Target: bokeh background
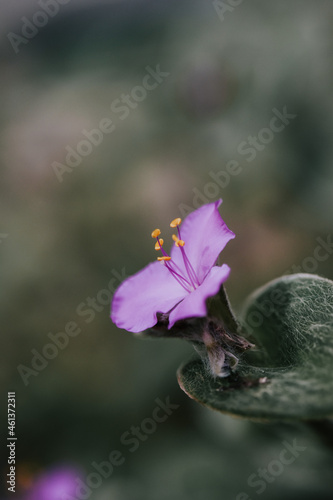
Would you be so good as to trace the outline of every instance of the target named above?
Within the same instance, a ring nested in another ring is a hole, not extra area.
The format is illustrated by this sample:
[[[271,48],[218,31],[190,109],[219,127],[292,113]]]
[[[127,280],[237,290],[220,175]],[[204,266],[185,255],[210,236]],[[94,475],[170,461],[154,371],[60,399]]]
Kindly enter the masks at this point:
[[[333,254],[321,262],[311,260],[320,237],[326,242],[332,233],[333,183],[333,98],[333,6],[330,0],[259,0],[236,2],[189,1],[124,1],[74,0],[51,3],[56,11],[34,35],[19,41],[15,51],[11,33],[22,37],[23,26],[37,18],[36,14],[47,1],[5,0],[1,1],[0,48],[1,287],[1,382],[2,432],[6,433],[6,391],[17,391],[17,499],[61,500],[54,486],[36,491],[41,482],[60,469],[84,480],[94,470],[91,463],[105,461],[113,449],[121,450],[126,461],[89,494],[92,500],[230,500],[245,491],[251,499],[259,497],[247,478],[279,456],[284,440],[296,439],[307,449],[258,495],[264,499],[332,499],[332,455],[318,437],[305,426],[253,423],[217,414],[194,403],[178,387],[175,374],[179,365],[194,354],[191,346],[179,340],[145,341],[115,327],[109,318],[109,297],[104,291],[112,278],[115,287],[124,276],[132,274],[156,257],[149,232],[156,227],[166,228],[170,220],[204,203],[222,197],[221,215],[237,236],[225,249],[222,260],[233,268],[226,287],[236,312],[250,291],[295,267],[333,279]],[[74,168],[57,177],[54,162],[65,164],[66,146],[74,149],[85,138],[81,131],[95,129],[104,117],[112,120],[116,128]],[[121,442],[121,435],[151,416],[158,398],[180,406],[132,453]],[[17,366],[31,367],[34,348],[40,354],[52,335],[61,332],[73,320],[81,330],[46,366],[23,381]],[[283,107],[297,116],[250,160],[239,152],[239,145],[269,125],[273,108],[282,111]],[[123,118],[109,107],[114,101],[143,83],[146,67],[157,67],[170,74]],[[232,177],[225,187],[206,187],[231,159],[239,162],[242,172]],[[87,310],[89,298],[96,301],[94,314],[81,315],[77,311]],[[6,450],[3,444],[2,478],[7,473]]]

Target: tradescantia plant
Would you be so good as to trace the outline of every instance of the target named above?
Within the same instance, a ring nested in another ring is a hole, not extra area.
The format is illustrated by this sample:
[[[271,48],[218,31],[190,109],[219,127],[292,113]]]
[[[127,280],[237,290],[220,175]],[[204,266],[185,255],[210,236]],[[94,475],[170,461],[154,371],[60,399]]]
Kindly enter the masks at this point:
[[[111,319],[119,328],[156,337],[178,337],[192,342],[200,357],[183,365],[178,372],[179,385],[190,397],[203,404],[219,411],[250,418],[263,419],[320,419],[333,416],[333,282],[315,275],[297,274],[277,279],[257,291],[248,299],[241,317],[237,320],[232,312],[223,285],[231,271],[226,264],[216,265],[218,256],[230,239],[235,237],[221,217],[218,210],[222,200],[201,207],[187,216],[183,223],[178,217],[169,224],[178,232],[173,235],[174,244],[169,255],[164,249],[164,243],[159,228],[152,232],[156,250],[162,252],[158,260],[124,281],[116,291],[112,302]]]

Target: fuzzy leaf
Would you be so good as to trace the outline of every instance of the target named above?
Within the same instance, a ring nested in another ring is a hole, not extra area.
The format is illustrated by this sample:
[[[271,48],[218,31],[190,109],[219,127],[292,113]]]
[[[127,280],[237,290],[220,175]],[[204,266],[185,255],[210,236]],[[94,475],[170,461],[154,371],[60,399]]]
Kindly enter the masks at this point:
[[[315,419],[333,416],[333,282],[315,275],[297,274],[280,278],[271,282],[253,294],[247,301],[242,321],[244,328],[255,340],[256,348],[243,354],[237,372],[226,378],[213,378],[207,371],[201,359],[194,360],[179,369],[178,380],[181,387],[190,397],[201,403],[219,411],[254,419]]]

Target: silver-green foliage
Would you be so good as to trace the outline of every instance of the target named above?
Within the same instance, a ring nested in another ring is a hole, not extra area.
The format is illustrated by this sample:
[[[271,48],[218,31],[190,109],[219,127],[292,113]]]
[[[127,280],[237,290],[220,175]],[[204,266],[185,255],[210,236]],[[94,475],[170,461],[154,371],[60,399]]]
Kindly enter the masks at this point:
[[[236,373],[224,379],[211,377],[200,360],[194,360],[179,369],[179,383],[188,395],[203,404],[220,411],[250,418],[269,419],[315,419],[333,416],[333,282],[315,275],[298,274],[280,278],[271,282],[256,292],[248,299],[242,318],[242,323],[245,331],[250,332],[255,340],[256,348],[244,353]]]

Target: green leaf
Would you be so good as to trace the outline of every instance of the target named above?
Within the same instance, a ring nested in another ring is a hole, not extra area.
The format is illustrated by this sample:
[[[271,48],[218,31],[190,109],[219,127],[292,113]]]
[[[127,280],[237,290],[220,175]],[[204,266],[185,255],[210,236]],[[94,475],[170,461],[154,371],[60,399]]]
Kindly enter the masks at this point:
[[[190,397],[205,405],[220,411],[254,419],[315,419],[333,416],[333,282],[315,275],[297,274],[280,278],[271,282],[253,294],[247,301],[242,320],[243,328],[255,340],[256,348],[247,352],[242,356],[237,372],[225,378],[213,378],[206,369],[202,361],[197,358],[179,369],[178,380],[181,387]]]

